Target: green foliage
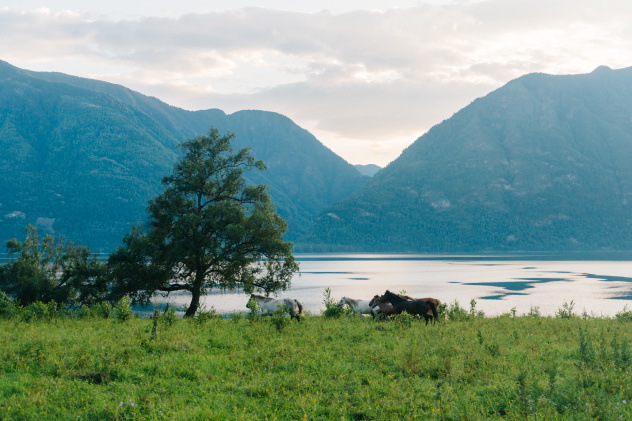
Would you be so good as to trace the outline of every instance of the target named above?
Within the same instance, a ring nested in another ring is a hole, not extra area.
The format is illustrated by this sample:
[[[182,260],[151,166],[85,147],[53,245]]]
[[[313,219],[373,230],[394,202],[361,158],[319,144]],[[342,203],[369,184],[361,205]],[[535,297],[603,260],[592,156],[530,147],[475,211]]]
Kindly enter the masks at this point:
[[[336,300],[331,297],[331,290],[328,286],[323,293],[324,298],[322,303],[325,305],[325,309],[321,314],[326,318],[338,318],[345,314],[345,310],[342,306],[338,306]]]
[[[288,310],[283,306],[279,304],[276,309],[270,316],[270,322],[276,329],[280,334],[288,326],[291,321],[290,315]]]
[[[538,306],[531,306],[530,309],[529,313],[527,313],[527,316],[534,317],[541,317],[540,311]]]
[[[632,321],[632,311],[628,310],[627,307],[627,303],[622,311],[615,314],[616,319],[623,322],[628,322]]]
[[[124,322],[134,317],[135,314],[131,308],[129,298],[125,296],[114,306],[114,316],[118,321]]]
[[[173,307],[169,307],[163,314],[161,317],[162,322],[166,324],[168,326],[173,326],[178,320],[178,319],[175,308]]]
[[[415,319],[415,316],[407,313],[408,312],[404,311],[402,313],[391,316],[392,319],[395,326],[400,329],[406,329],[411,328]]]
[[[78,312],[79,317],[86,318],[108,318],[111,316],[114,309],[110,303],[104,301],[102,302],[98,302],[90,306],[85,306],[79,309]]]
[[[46,303],[40,301],[36,301],[25,306],[21,310],[19,314],[22,319],[27,322],[35,320],[43,320],[56,317],[58,314],[58,304],[53,301]]]
[[[243,312],[239,311],[234,311],[229,314],[229,319],[233,321],[235,324],[239,324],[241,321],[245,319],[245,316]]]
[[[205,324],[210,321],[217,320],[221,319],[223,317],[217,313],[214,306],[207,310],[204,306],[201,306],[194,319],[198,324]]]
[[[561,308],[559,308],[556,314],[556,317],[567,319],[574,317],[573,309],[574,309],[575,304],[573,300],[571,300],[569,304],[569,302],[564,302]]]
[[[12,299],[7,296],[3,291],[0,291],[0,317],[9,318],[17,311],[17,307]]]
[[[407,419],[449,420],[520,419],[630,419],[632,380],[629,340],[632,334],[632,324],[594,317],[586,321],[551,317],[474,317],[466,323],[450,322],[426,327],[422,322],[400,329],[395,324],[359,319],[311,317],[304,323],[288,323],[279,335],[271,323],[235,323],[229,319],[215,319],[211,327],[193,323],[177,323],[165,330],[157,323],[157,333],[152,340],[153,319],[132,318],[123,324],[111,319],[69,317],[58,312],[54,319],[0,319],[0,418],[5,419],[219,419],[264,418],[264,413],[280,419]],[[579,322],[586,350],[582,357]]]
[[[39,301],[44,302],[54,301],[58,303],[73,305],[91,304],[105,298],[108,285],[104,264],[98,261],[96,256],[90,256],[90,251],[87,247],[77,246],[71,243],[67,245],[60,239],[56,239],[50,234],[41,239],[35,226],[27,225],[25,231],[26,237],[23,243],[14,238],[6,243],[10,262],[0,267],[0,290],[13,297],[22,305],[28,305]]]
[[[266,169],[262,161],[255,161],[247,148],[234,153],[230,142],[236,135],[229,133],[221,137],[219,131],[213,127],[207,136],[199,136],[180,145],[184,152],[171,174],[162,180],[166,190],[148,203],[148,229],[145,234],[138,226],[124,240],[124,246],[115,251],[108,262],[115,280],[114,294],[129,294],[135,302],[145,303],[157,292],[189,291],[192,297],[184,317],[194,316],[200,305],[200,298],[209,288],[240,289],[250,293],[255,290],[269,292],[286,289],[298,267],[291,253],[292,244],[283,240],[282,236],[288,228],[285,221],[276,213],[264,185],[249,185],[244,177],[246,171]]]
[[[446,310],[446,315],[449,321],[463,321],[468,319],[469,315],[467,311],[463,308],[462,308],[456,299],[454,302],[447,305]]]
[[[246,316],[248,320],[252,323],[254,323],[260,321],[262,317],[261,310],[260,306],[256,300],[251,298],[247,303],[247,307],[250,311],[248,312]]]

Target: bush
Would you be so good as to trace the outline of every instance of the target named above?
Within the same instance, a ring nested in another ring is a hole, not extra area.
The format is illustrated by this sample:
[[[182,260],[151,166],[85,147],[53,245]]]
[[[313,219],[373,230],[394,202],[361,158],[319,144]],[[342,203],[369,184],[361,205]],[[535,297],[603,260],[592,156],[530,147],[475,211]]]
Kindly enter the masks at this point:
[[[290,316],[288,310],[283,306],[280,303],[272,314],[270,318],[271,323],[276,328],[278,332],[282,332],[285,328],[290,322]]]
[[[449,304],[446,309],[446,315],[450,321],[463,321],[468,319],[469,315],[467,311],[463,308],[462,308],[457,300],[453,301],[455,302]]]
[[[176,323],[178,319],[175,308],[173,307],[169,307],[163,314],[160,319],[168,326],[172,326]]]
[[[402,313],[395,315],[392,316],[392,319],[396,327],[401,328],[399,329],[409,328],[411,327],[414,320],[415,320],[415,316],[410,314],[405,311],[402,312]]]
[[[95,303],[91,306],[85,306],[80,308],[75,314],[80,318],[108,318],[111,316],[113,309],[112,305],[104,301]]]
[[[210,310],[206,310],[205,306],[201,305],[196,315],[194,320],[200,324],[204,324],[209,321],[214,320],[221,319],[222,317],[220,314],[219,316],[213,306]]]
[[[246,317],[252,323],[257,322],[262,319],[261,318],[262,316],[260,307],[257,301],[253,299],[249,299],[247,306],[247,307],[250,311],[248,313]]]
[[[44,303],[40,301],[37,301],[26,306],[21,309],[20,314],[24,321],[39,320],[48,319],[54,317],[58,315],[58,305],[53,301],[48,303]]]
[[[130,306],[129,298],[125,295],[117,304],[114,309],[114,315],[118,320],[123,322],[128,320],[133,317],[134,317],[134,313]]]
[[[343,315],[345,311],[343,307],[337,305],[337,303],[331,296],[331,291],[329,287],[325,289],[323,294],[324,298],[323,302],[326,308],[321,314],[326,318],[338,318]]]
[[[626,304],[621,312],[615,314],[615,318],[619,321],[624,322],[631,322],[632,320],[632,311],[628,310],[627,308],[627,304]],[[0,315],[1,313],[1,306],[0,308]]]
[[[236,324],[240,323],[239,322],[245,318],[244,313],[240,311],[234,311],[229,314],[229,318]]]
[[[17,312],[18,308],[15,304],[13,300],[8,297],[4,292],[0,291],[0,317],[10,318]]]
[[[574,316],[573,309],[575,304],[573,300],[571,300],[570,303],[564,302],[563,306],[559,309],[558,310],[556,316],[557,317],[565,319],[569,319],[573,317]]]

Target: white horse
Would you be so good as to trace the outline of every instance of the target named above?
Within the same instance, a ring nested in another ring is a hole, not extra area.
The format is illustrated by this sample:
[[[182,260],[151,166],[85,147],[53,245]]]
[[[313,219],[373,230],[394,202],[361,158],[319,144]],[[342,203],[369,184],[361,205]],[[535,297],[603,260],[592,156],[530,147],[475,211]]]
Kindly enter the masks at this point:
[[[262,316],[271,315],[275,311],[276,311],[279,305],[288,310],[288,312],[292,318],[296,318],[300,322],[300,316],[303,312],[303,306],[298,300],[289,298],[276,299],[256,294],[251,294],[249,301],[254,299],[260,307]]]
[[[337,304],[339,307],[345,304],[349,305],[352,310],[354,314],[358,314],[360,315],[365,314],[369,314],[375,317],[377,313],[369,304],[370,300],[353,299],[348,297],[343,296]],[[379,311],[379,308],[376,310]]]

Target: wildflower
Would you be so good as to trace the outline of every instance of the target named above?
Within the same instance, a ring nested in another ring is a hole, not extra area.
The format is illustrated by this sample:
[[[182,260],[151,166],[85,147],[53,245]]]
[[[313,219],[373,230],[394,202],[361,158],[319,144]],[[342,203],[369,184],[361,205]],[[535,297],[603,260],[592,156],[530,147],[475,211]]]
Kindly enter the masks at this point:
[[[122,407],[123,406],[123,402],[122,401],[119,403],[119,407]]]
[[[621,402],[624,404],[628,403],[627,402],[625,399]]]

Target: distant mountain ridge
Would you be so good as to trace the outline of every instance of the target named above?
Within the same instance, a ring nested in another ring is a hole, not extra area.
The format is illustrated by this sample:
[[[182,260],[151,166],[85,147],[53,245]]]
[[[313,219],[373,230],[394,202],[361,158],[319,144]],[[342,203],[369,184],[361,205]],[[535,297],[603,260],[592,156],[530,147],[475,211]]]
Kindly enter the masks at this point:
[[[250,147],[254,156],[267,162],[268,172],[247,174],[252,183],[266,183],[279,212],[289,223],[288,239],[293,240],[306,231],[324,207],[349,195],[369,179],[323,145],[311,134],[280,114],[251,110],[228,115],[220,110],[186,111],[114,84],[56,73],[33,72],[20,69],[0,61],[0,169],[0,178],[4,185],[0,192],[0,243],[14,237],[22,238],[26,223],[37,224],[46,231],[64,235],[68,239],[89,245],[96,250],[109,251],[119,244],[122,237],[135,222],[144,220],[147,201],[161,191],[160,179],[169,173],[177,157],[176,147],[180,142],[208,132],[212,125],[224,133],[229,130],[237,133],[233,148]]]
[[[375,174],[382,168],[374,164],[368,164],[364,165],[360,164],[353,165],[361,174],[366,175],[371,177],[375,175]]]
[[[359,191],[324,210],[316,224],[302,242],[316,250],[393,251],[440,251],[599,250],[632,249],[632,68],[617,70],[601,67],[589,74],[564,76],[530,74],[516,79],[486,96],[477,100],[433,128],[404,151],[399,158],[378,173]]]

